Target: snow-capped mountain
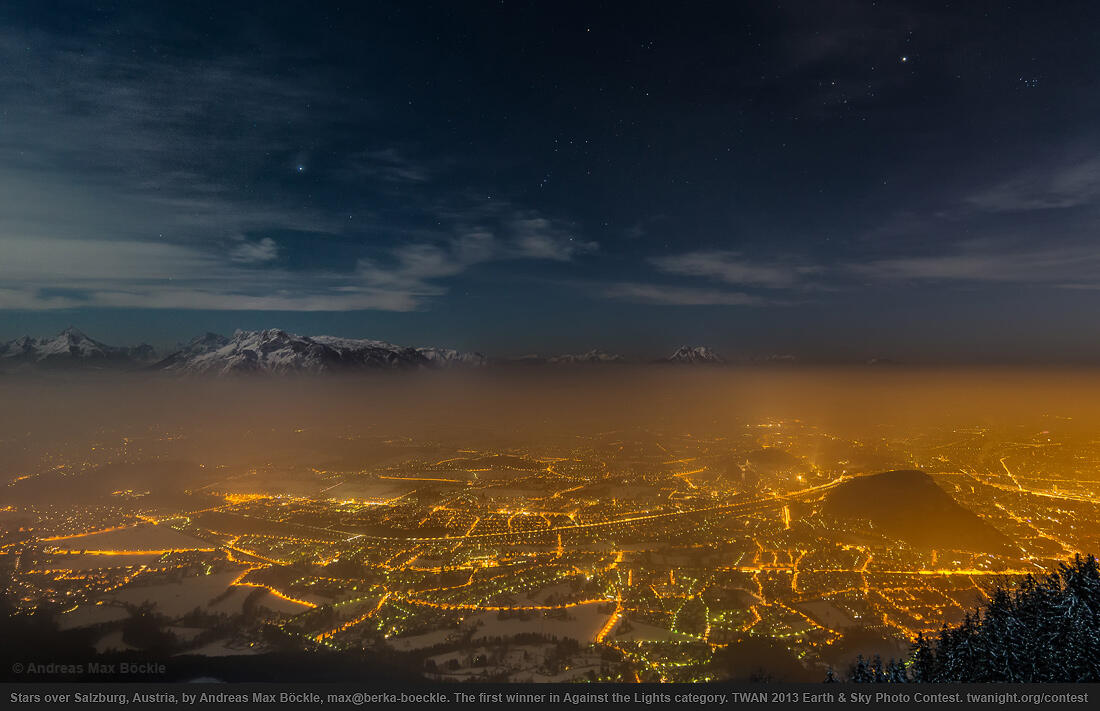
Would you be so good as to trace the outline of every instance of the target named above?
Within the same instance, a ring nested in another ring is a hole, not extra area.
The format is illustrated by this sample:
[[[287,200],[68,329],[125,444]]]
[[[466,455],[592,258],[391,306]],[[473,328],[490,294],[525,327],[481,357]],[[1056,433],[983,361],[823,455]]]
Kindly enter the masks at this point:
[[[664,360],[664,362],[680,364],[722,364],[725,362],[723,358],[710,349],[704,346],[685,346],[680,347],[672,354]]]
[[[579,364],[609,364],[624,363],[625,359],[622,355],[604,352],[598,349],[593,349],[581,354],[565,354],[553,357],[548,360],[549,363],[554,364],[574,365]]]
[[[303,336],[276,329],[259,331],[238,331],[229,339],[211,333],[196,339],[157,364],[158,369],[179,373],[225,375],[240,373],[324,373],[374,369],[398,369],[476,364],[484,360],[482,356],[443,349],[404,347],[381,341],[324,336]]]
[[[0,344],[0,364],[11,365],[32,365],[54,367],[88,366],[93,367],[122,367],[146,363],[154,359],[156,354],[151,346],[144,344],[132,347],[119,347],[106,345],[89,337],[77,329],[70,327],[53,337],[38,339],[26,336]]]
[[[8,342],[0,342],[0,370],[17,367],[148,369],[176,373],[222,375],[236,373],[319,373],[382,369],[474,367],[488,363],[481,354],[434,347],[412,348],[375,340],[342,338],[330,336],[301,336],[277,329],[258,331],[238,331],[230,338],[214,333],[207,333],[177,347],[167,356],[160,358],[151,346],[111,346],[93,339],[73,327],[51,338],[22,337]]]
[[[219,334],[209,332],[197,337],[185,344],[179,344],[176,349],[163,359],[153,365],[153,369],[174,370],[192,358],[214,351],[227,345],[230,339]]]
[[[624,356],[595,349],[584,353],[553,356],[531,355],[492,361],[482,354],[432,346],[408,347],[377,340],[323,336],[304,336],[277,329],[254,331],[237,330],[231,337],[207,333],[177,347],[166,356],[160,358],[151,345],[111,346],[91,338],[75,328],[69,328],[55,336],[47,338],[23,337],[0,344],[0,369],[41,367],[152,370],[172,373],[224,375],[244,373],[322,373],[379,370],[473,368],[495,365],[585,365],[626,363]],[[709,348],[684,346],[660,362],[698,364],[720,364],[726,362]]]
[[[478,352],[461,352],[456,350],[433,347],[423,347],[415,349],[432,364],[441,367],[482,367],[488,364],[488,358]]]

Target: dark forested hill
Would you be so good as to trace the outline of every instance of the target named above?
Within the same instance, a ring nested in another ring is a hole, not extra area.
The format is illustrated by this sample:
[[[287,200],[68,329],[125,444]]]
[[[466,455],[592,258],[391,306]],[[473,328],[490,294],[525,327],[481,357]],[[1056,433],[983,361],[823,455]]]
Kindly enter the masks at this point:
[[[824,513],[837,517],[869,520],[878,531],[918,547],[956,549],[991,553],[1010,552],[1012,545],[1009,539],[968,509],[964,508],[934,482],[928,474],[915,470],[897,470],[861,477],[844,483],[829,492],[825,500]]]

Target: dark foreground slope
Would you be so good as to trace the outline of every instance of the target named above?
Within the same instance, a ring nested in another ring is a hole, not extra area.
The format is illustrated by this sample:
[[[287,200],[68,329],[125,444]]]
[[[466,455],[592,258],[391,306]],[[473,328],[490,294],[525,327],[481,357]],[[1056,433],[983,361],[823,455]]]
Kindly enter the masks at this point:
[[[829,492],[825,500],[824,513],[840,518],[869,520],[876,530],[920,548],[954,549],[990,553],[1007,553],[1015,549],[1010,540],[975,514],[959,504],[923,472],[915,470],[895,470],[858,478],[844,483]]]
[[[176,650],[160,622],[146,624],[140,614],[123,623],[123,640],[139,647],[128,651],[99,653],[93,644],[104,628],[59,629],[55,615],[47,610],[29,614],[15,610],[6,602],[0,600],[0,682],[184,682],[198,680],[228,682],[359,682],[369,684],[417,684],[425,681],[419,670],[421,663],[404,654],[377,650],[354,650],[334,651],[318,648],[304,648],[292,643],[280,643],[281,634],[272,627],[267,652],[250,655],[203,656]],[[128,673],[127,668],[141,671]]]
[[[1092,555],[1078,558],[1041,580],[1028,577],[1016,589],[997,588],[987,605],[955,629],[944,628],[936,639],[919,638],[909,658],[884,664],[879,660],[867,661],[859,659],[849,673],[847,680],[861,682],[988,682],[1029,683],[1100,682],[1100,568]]]

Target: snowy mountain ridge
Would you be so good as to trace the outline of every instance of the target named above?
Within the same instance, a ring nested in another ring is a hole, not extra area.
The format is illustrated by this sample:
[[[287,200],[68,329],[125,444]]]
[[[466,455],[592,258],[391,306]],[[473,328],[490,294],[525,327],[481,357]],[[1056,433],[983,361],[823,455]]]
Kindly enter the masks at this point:
[[[239,373],[313,373],[346,372],[359,370],[429,368],[483,365],[486,359],[479,354],[432,347],[416,348],[396,345],[384,341],[327,336],[303,336],[278,329],[267,329],[260,331],[236,331],[231,339],[222,339],[210,333],[191,342],[156,365],[158,369],[179,373],[225,375]]]
[[[479,368],[494,364],[565,365],[569,366],[623,364],[630,362],[621,355],[594,348],[586,352],[545,357],[536,355],[493,361],[481,354],[434,346],[410,347],[379,340],[320,335],[304,336],[280,329],[238,330],[230,337],[208,332],[159,355],[150,345],[112,346],[91,338],[76,328],[69,327],[53,337],[39,338],[25,336],[0,344],[0,369],[30,368],[146,370],[193,375],[224,375],[250,373],[306,374],[386,370]],[[682,346],[668,357],[658,362],[685,364],[721,364],[726,361],[706,346]]]
[[[688,346],[684,345],[679,348],[662,362],[681,364],[721,364],[725,363],[724,359],[712,350],[705,346]]]
[[[94,367],[115,367],[147,363],[155,359],[155,350],[145,343],[134,347],[122,347],[110,346],[89,337],[76,328],[70,327],[52,337],[39,339],[25,336],[0,344],[0,365],[59,367],[75,365]]]

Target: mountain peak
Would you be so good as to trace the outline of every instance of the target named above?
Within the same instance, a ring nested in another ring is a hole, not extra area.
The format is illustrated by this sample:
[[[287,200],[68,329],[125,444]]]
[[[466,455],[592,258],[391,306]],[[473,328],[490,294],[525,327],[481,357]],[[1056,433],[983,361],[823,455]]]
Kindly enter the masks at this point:
[[[73,326],[69,326],[57,334],[57,338],[66,338],[70,340],[92,340],[81,330]]]
[[[229,340],[227,337],[213,332],[207,332],[194,338],[188,343],[195,344],[209,343],[211,344],[216,343],[224,346]]]
[[[664,361],[674,363],[697,364],[721,364],[725,362],[723,358],[706,346],[694,346],[682,345]]]

